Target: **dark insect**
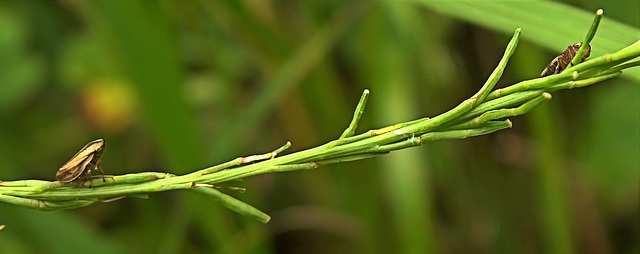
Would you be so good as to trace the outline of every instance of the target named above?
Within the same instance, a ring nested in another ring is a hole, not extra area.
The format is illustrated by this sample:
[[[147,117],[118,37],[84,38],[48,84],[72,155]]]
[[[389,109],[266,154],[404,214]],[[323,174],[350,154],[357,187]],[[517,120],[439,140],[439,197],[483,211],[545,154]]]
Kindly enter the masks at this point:
[[[105,148],[105,141],[102,139],[98,139],[87,144],[67,162],[59,169],[56,175],[56,179],[62,183],[66,183],[71,182],[79,178],[80,175],[85,171],[91,187],[91,171],[95,170],[101,174],[104,182],[104,173],[101,166],[101,156]]]
[[[572,59],[576,54],[583,43],[579,42],[569,46],[566,50],[552,60],[541,73],[539,77],[543,77],[551,75],[560,73],[570,64]],[[582,58],[580,62],[583,62],[586,58],[590,56],[591,46],[589,45],[585,54]]]

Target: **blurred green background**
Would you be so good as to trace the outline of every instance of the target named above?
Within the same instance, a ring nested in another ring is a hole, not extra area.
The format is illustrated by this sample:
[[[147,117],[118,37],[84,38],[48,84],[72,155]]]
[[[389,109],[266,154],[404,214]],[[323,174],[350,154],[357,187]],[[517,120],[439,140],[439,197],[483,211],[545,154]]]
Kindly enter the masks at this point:
[[[38,179],[55,180],[55,171],[86,143],[100,137],[108,142],[102,165],[107,174],[157,171],[184,174],[241,156],[268,152],[290,140],[294,144],[288,152],[307,149],[337,138],[348,124],[361,92],[367,87],[372,93],[358,132],[445,112],[476,92],[498,62],[514,29],[523,27],[521,42],[498,87],[537,77],[549,61],[568,46],[584,38],[597,8],[605,9],[605,18],[594,42],[592,57],[610,53],[640,39],[640,1],[491,2],[371,1],[273,1],[269,0],[219,1],[93,1],[63,0],[55,1],[0,1],[0,180]],[[220,189],[272,215],[271,223],[261,224],[237,214],[206,197],[185,190],[155,194],[149,199],[130,198],[69,211],[43,212],[0,203],[0,253],[526,253],[640,253],[640,90],[638,68],[620,78],[580,89],[556,92],[551,100],[525,116],[512,118],[514,128],[490,135],[463,140],[441,141],[375,158],[301,172],[258,176],[226,185],[247,188],[244,193],[227,188]]]

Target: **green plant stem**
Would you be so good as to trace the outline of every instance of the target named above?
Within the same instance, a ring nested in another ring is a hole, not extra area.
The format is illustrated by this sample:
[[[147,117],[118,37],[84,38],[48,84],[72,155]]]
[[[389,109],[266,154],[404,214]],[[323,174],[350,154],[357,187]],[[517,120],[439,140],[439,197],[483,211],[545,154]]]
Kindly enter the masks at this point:
[[[226,207],[243,215],[251,217],[262,223],[266,223],[270,221],[270,216],[254,207],[221,192],[214,188],[198,188],[194,190],[208,196],[213,197],[217,201],[221,203]]]
[[[180,176],[166,173],[150,172],[115,176],[96,177],[91,182],[92,188],[88,188],[89,183],[82,184],[53,182],[37,180],[0,181],[0,201],[25,207],[42,210],[71,209],[89,205],[95,202],[108,202],[124,197],[143,197],[150,193],[172,190],[193,190],[210,196],[232,210],[265,223],[269,221],[269,216],[254,207],[214,189],[215,184],[260,174],[314,169],[322,165],[364,159],[438,140],[449,139],[461,139],[490,133],[511,127],[511,122],[507,120],[497,121],[498,119],[525,114],[541,103],[551,98],[549,93],[561,89],[569,89],[586,86],[619,76],[622,70],[638,66],[638,62],[626,62],[640,56],[640,41],[617,52],[598,57],[572,67],[560,74],[523,81],[507,87],[490,92],[502,73],[509,58],[514,53],[521,30],[517,29],[507,48],[505,55],[482,88],[476,94],[452,109],[432,118],[422,118],[397,124],[355,135],[355,130],[365,108],[369,92],[365,90],[356,108],[349,126],[338,139],[316,147],[283,156],[276,156],[290,146],[290,142],[270,153],[242,157],[211,167]]]
[[[551,95],[548,93],[541,93],[540,95],[515,108],[504,108],[486,111],[480,115],[463,123],[452,126],[450,129],[465,129],[476,128],[491,120],[521,115],[526,113],[530,111],[545,101],[551,99]]]
[[[546,91],[551,92],[564,89],[571,89],[576,88],[583,87],[610,79],[619,76],[623,72],[619,71],[618,72],[604,75],[592,78],[582,80],[578,81],[571,81],[555,85],[552,86],[547,88]]]
[[[566,69],[569,70],[559,74],[523,81],[507,87],[495,90],[487,96],[487,100],[490,100],[517,92],[530,90],[543,89],[564,82],[571,80],[576,80],[579,78],[585,79],[597,75],[609,74],[611,71],[618,72],[624,69],[637,66],[638,62],[623,64],[625,62],[640,56],[640,40],[633,44],[617,52],[611,54],[607,54],[584,62]],[[583,74],[592,74],[590,75],[581,75]]]
[[[462,122],[469,120],[482,114],[489,111],[498,109],[512,107],[524,103],[542,95],[543,92],[534,90],[535,91],[525,91],[512,94],[499,98],[491,100],[479,105],[475,108],[464,114],[454,121],[451,121],[450,124],[443,126],[443,128],[451,128],[450,125],[456,125]]]
[[[33,199],[17,197],[6,195],[0,194],[0,201],[7,203],[39,210],[50,211],[65,209],[72,209],[87,206],[94,203],[96,201],[86,200],[66,200],[62,202],[50,201],[45,201]]]
[[[347,129],[343,132],[339,139],[340,140],[350,137],[352,137],[355,133],[358,123],[365,111],[366,104],[368,100],[369,96],[370,93],[368,89],[365,89],[356,107],[352,120],[349,125]]]
[[[421,145],[425,143],[441,140],[452,139],[462,139],[492,133],[503,129],[510,128],[512,125],[508,119],[504,121],[491,121],[478,128],[473,128],[461,130],[452,130],[439,132],[435,131],[424,134],[418,137],[413,136],[403,141],[387,145],[380,146],[372,150],[379,152],[388,152]]]
[[[515,52],[519,39],[521,31],[521,28],[517,28],[514,35],[509,43],[506,48],[505,53],[500,61],[481,89],[471,98],[477,99],[473,102],[473,106],[483,102],[487,96],[490,91],[495,87],[495,85],[499,80],[503,73],[503,71],[506,67],[508,61]]]
[[[594,20],[590,29],[586,37],[581,46],[572,60],[572,65],[576,65],[580,63],[581,60],[586,53],[589,46],[591,42],[594,37],[598,27],[603,16],[603,11],[602,9],[598,9],[594,18]]]

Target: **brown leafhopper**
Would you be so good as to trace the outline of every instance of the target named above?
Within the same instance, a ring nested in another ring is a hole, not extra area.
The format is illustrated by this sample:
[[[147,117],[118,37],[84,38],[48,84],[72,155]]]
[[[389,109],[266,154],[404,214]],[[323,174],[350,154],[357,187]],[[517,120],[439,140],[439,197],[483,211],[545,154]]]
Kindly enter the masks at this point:
[[[571,62],[573,58],[583,43],[579,42],[569,46],[566,50],[552,60],[541,73],[539,77],[544,77],[549,75],[558,74],[562,72]],[[582,58],[580,62],[583,62],[590,54],[591,50],[591,46],[589,45],[585,54]]]
[[[56,175],[57,180],[63,183],[68,183],[78,179],[81,174],[86,171],[86,175],[91,187],[91,171],[94,170],[98,172],[102,175],[103,181],[105,181],[104,177],[104,173],[101,166],[101,156],[105,148],[105,142],[102,138],[97,140],[90,142],[79,151],[67,162],[59,169]]]

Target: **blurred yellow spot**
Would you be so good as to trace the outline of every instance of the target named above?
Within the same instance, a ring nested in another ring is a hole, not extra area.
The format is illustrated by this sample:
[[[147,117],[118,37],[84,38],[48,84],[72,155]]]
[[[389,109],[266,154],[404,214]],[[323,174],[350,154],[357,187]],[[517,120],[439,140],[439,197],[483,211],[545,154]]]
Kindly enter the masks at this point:
[[[130,126],[137,117],[137,97],[132,86],[120,80],[96,80],[84,88],[81,93],[81,101],[82,113],[90,124],[103,131],[112,134],[117,134],[122,132]]]

